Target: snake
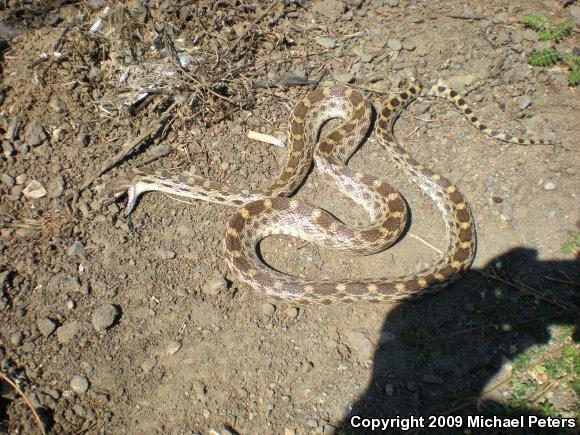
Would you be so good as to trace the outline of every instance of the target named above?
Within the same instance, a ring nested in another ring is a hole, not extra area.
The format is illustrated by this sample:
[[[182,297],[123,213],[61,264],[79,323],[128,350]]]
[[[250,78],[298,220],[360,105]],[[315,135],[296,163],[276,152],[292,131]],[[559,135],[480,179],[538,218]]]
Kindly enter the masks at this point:
[[[375,124],[371,130],[372,107],[359,91],[347,85],[324,87],[311,91],[294,107],[290,119],[288,152],[286,161],[277,177],[269,186],[256,190],[236,190],[192,173],[172,174],[139,171],[125,183],[117,183],[112,194],[116,198],[126,193],[128,198],[125,213],[130,215],[142,193],[154,191],[236,207],[227,225],[224,243],[225,258],[231,270],[240,282],[268,296],[298,303],[369,302],[395,302],[434,293],[457,279],[473,262],[476,251],[476,233],[474,219],[470,207],[456,185],[417,161],[397,140],[394,134],[394,124],[405,107],[418,97],[422,90],[420,83],[413,83],[402,92],[390,94],[377,112]],[[258,246],[264,238],[274,235],[288,235],[338,251],[359,255],[371,255],[389,248],[399,240],[405,231],[408,215],[407,205],[401,194],[385,179],[354,170],[348,166],[348,161],[370,133],[399,169],[434,202],[445,224],[445,248],[437,260],[423,270],[392,277],[356,279],[311,279],[288,275],[269,266],[259,255]],[[334,184],[342,194],[350,198],[367,213],[371,222],[361,227],[350,227],[327,211],[308,202],[291,197],[303,182],[312,166],[327,181]],[[462,95],[440,80],[432,86],[427,95],[449,100],[478,131],[497,140],[521,145],[552,144],[557,142],[541,139],[524,139],[489,128],[479,120]],[[322,134],[323,127],[329,120],[337,118],[341,121],[337,126]]]

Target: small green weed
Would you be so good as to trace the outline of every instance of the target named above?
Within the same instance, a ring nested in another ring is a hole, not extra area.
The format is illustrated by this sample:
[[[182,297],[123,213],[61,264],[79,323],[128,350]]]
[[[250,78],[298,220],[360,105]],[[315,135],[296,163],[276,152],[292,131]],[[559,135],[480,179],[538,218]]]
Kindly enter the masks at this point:
[[[580,234],[573,234],[568,241],[563,244],[561,248],[562,253],[566,255],[577,256],[580,251]],[[580,69],[578,73],[580,77]]]
[[[523,15],[522,20],[526,26],[536,31],[538,35],[538,40],[543,41],[552,41],[558,44],[572,33],[574,26],[571,21],[565,21],[556,23],[546,17],[535,14],[527,13]],[[569,53],[561,53],[553,47],[539,51],[535,51],[529,56],[528,61],[529,64],[536,67],[548,67],[563,61],[569,68],[570,72],[567,82],[572,86],[577,86],[580,82],[580,67],[579,56]]]

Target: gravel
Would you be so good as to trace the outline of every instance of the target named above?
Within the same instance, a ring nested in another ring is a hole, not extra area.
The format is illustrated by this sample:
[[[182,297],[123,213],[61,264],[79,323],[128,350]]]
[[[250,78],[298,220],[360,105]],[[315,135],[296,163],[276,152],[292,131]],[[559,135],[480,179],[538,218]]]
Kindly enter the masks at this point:
[[[72,379],[70,383],[71,388],[74,392],[78,394],[82,394],[86,393],[89,387],[89,382],[87,378],[85,376],[81,375],[75,375]]]
[[[400,51],[403,49],[403,45],[401,41],[397,39],[389,39],[387,42],[388,48],[394,51]]]
[[[318,37],[315,39],[316,43],[325,48],[330,49],[335,48],[336,46],[336,42],[333,38],[325,37]]]
[[[532,100],[530,96],[526,95],[522,95],[514,99],[514,100],[520,109],[525,109],[531,105],[532,104]]]
[[[56,321],[47,316],[43,316],[37,320],[37,326],[42,335],[46,337],[50,336],[56,329],[58,325]]]
[[[202,288],[203,292],[208,295],[218,295],[221,291],[226,290],[228,286],[228,282],[225,278],[221,276],[217,276],[208,281]]]
[[[68,322],[59,327],[56,331],[57,338],[60,343],[67,343],[75,337],[78,332],[80,325],[77,321],[71,321],[73,322]]]
[[[556,186],[553,182],[549,181],[545,183],[544,182],[543,189],[549,191],[549,190],[553,190],[557,187]]]
[[[96,331],[100,332],[105,330],[113,325],[117,319],[120,313],[120,309],[114,305],[110,304],[106,304],[95,310],[92,316],[91,320],[94,327]]]
[[[273,304],[267,303],[265,303],[260,306],[260,312],[265,315],[268,316],[270,316],[275,312],[276,308]]]
[[[48,136],[44,128],[40,123],[36,122],[32,122],[26,126],[24,134],[24,139],[27,144],[32,147],[38,146],[48,139]]]

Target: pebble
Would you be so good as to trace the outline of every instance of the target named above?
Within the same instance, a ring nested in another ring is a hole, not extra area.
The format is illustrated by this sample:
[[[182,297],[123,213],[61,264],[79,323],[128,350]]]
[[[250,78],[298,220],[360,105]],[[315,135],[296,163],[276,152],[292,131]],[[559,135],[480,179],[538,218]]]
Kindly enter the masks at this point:
[[[23,333],[20,331],[19,331],[12,333],[10,336],[10,341],[12,345],[16,346],[20,346],[22,343],[23,337]]]
[[[399,0],[387,0],[386,2],[387,6],[394,7],[398,6],[399,2]]]
[[[295,318],[298,316],[299,312],[298,308],[294,307],[289,307],[285,310],[285,314],[290,318]]]
[[[37,320],[37,326],[42,335],[46,337],[50,336],[56,329],[57,327],[57,322],[54,320],[46,316],[43,316]]]
[[[47,195],[46,189],[36,180],[32,180],[26,187],[22,192],[25,197],[30,198],[34,198],[34,199],[43,197]]]
[[[75,393],[79,394],[83,394],[88,390],[89,386],[89,382],[87,378],[85,376],[81,375],[75,375],[72,379],[70,383],[71,388]]]
[[[86,256],[86,250],[82,242],[78,240],[77,240],[68,248],[67,253],[69,257],[75,257],[79,256],[84,257]]]
[[[532,104],[532,100],[530,96],[526,95],[521,95],[523,96],[516,97],[514,100],[520,109],[524,109],[528,107]]]
[[[412,41],[408,40],[403,43],[403,48],[408,51],[414,51],[416,48],[416,44]]]
[[[24,135],[24,139],[27,144],[32,147],[38,146],[48,139],[48,135],[40,123],[36,122],[31,122],[33,123],[28,124],[25,130]]]
[[[150,357],[146,359],[145,360],[141,365],[143,372],[147,373],[151,371],[156,365],[157,361],[155,357]]]
[[[284,435],[296,435],[296,431],[295,430],[291,428],[285,427],[284,430]]]
[[[329,424],[325,424],[323,430],[323,435],[335,435],[336,433],[336,428],[333,426]]]
[[[221,276],[217,276],[208,281],[202,288],[202,291],[206,294],[211,295],[215,295],[219,294],[222,290],[226,290],[228,286],[226,279]]]
[[[102,331],[108,328],[113,325],[119,314],[120,309],[115,306],[110,304],[106,304],[95,310],[92,316],[91,320],[94,327],[97,332]]]
[[[62,176],[58,176],[58,177],[52,180],[48,183],[47,188],[48,197],[51,198],[57,198],[61,196],[64,192],[65,186],[65,182],[63,177]]]
[[[443,379],[439,376],[434,375],[430,374],[424,374],[422,378],[422,381],[426,383],[433,384],[441,384],[443,383]]]
[[[157,249],[155,252],[156,256],[163,260],[167,260],[172,259],[176,257],[176,253],[170,250],[162,249]]]
[[[1,177],[3,183],[9,188],[12,188],[16,185],[15,180],[13,177],[6,173],[3,173]]]
[[[336,42],[333,38],[325,37],[318,37],[314,39],[316,43],[325,48],[331,49],[335,47],[336,47]]]
[[[267,316],[270,316],[275,312],[276,308],[273,304],[267,303],[263,303],[260,307],[260,309],[261,313]]]
[[[209,419],[211,415],[211,413],[208,409],[204,409],[203,412],[203,414],[204,418]]]
[[[201,400],[205,399],[207,389],[204,383],[198,380],[194,380],[191,385],[191,388],[194,394],[197,399]]]
[[[57,97],[51,98],[50,105],[55,112],[60,113],[66,111],[67,108],[65,103]]]
[[[101,75],[101,69],[97,67],[93,66],[91,66],[91,68],[88,74],[88,76],[89,80],[94,81],[99,79]]]
[[[82,132],[77,136],[76,141],[76,143],[82,147],[83,147],[87,146],[90,140],[90,135],[84,132]]]
[[[24,184],[27,180],[27,175],[25,174],[21,174],[17,176],[15,180],[18,185]]]
[[[346,331],[347,346],[353,351],[352,353],[361,361],[372,359],[375,350],[375,346],[367,335],[362,332],[354,330]]]
[[[388,331],[381,331],[379,340],[381,345],[394,341],[396,339],[396,335],[392,332]]]
[[[56,331],[57,338],[60,343],[67,343],[74,338],[78,331],[80,326],[78,322],[72,321],[73,322],[68,322],[59,327]]]
[[[385,385],[385,392],[388,396],[392,396],[394,392],[394,387],[391,383]]]
[[[182,343],[180,341],[176,340],[172,340],[167,344],[166,349],[166,353],[169,355],[173,355],[178,352],[181,348],[182,347]]]
[[[556,186],[553,182],[549,181],[545,183],[544,184],[543,186],[544,190],[553,190],[557,187]]]
[[[513,44],[509,47],[515,52],[518,53],[522,53],[524,49],[522,45],[520,44]]]
[[[401,51],[403,47],[403,45],[401,41],[397,39],[389,39],[387,43],[387,44],[389,48],[390,49],[394,51]]]

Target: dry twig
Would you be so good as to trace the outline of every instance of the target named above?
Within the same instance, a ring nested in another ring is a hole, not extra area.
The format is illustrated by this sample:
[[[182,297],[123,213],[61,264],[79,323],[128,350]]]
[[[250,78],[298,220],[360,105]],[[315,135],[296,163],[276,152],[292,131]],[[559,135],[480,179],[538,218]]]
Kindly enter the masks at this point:
[[[25,394],[11,378],[7,375],[1,372],[0,373],[0,377],[8,383],[19,395],[30,410],[38,427],[41,434],[45,435],[46,433],[44,424],[40,418],[35,408],[32,404],[28,399]]]

